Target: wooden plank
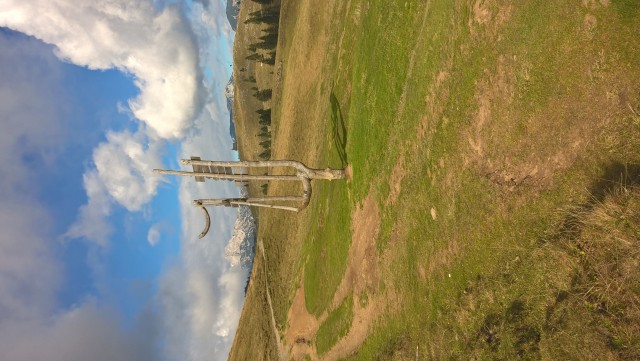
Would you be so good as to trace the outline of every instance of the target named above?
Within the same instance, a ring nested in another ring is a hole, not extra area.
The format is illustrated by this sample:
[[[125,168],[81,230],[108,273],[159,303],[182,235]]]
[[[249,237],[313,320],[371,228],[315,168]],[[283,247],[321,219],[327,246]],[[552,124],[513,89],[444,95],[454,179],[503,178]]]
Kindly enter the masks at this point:
[[[195,173],[201,173],[200,168],[201,170],[202,166],[193,164],[192,166],[194,174]],[[205,182],[205,177],[201,176],[196,176],[195,178],[196,182]],[[201,158],[199,157],[193,156],[192,155],[191,160],[201,160]]]

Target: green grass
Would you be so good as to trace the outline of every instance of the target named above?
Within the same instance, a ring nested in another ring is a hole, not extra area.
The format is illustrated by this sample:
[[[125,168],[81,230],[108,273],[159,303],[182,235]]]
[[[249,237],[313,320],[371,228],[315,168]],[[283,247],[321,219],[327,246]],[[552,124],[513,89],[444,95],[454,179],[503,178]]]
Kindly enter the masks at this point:
[[[254,268],[252,274],[252,280],[247,292],[247,297],[240,322],[242,324],[247,321],[251,322],[254,326],[253,328],[248,328],[243,332],[236,333],[234,340],[234,346],[230,352],[229,359],[246,360],[272,360],[277,359],[277,348],[271,325],[270,314],[265,291],[264,293],[266,283],[264,263],[261,257],[257,257],[254,263]]]
[[[310,219],[314,220],[306,231],[305,252],[306,261],[304,274],[305,288],[305,302],[308,311],[318,317],[329,307],[335,292],[345,273],[351,237],[351,208],[349,203],[348,184],[344,181],[334,181],[328,182],[318,181],[313,184],[314,191],[310,205]],[[342,108],[333,92],[330,96],[331,107],[326,132],[325,151],[321,159],[321,163],[337,169],[343,168],[346,164],[345,142],[347,134],[344,133],[349,121],[344,116]]]
[[[637,19],[640,12],[640,5],[637,1],[631,0],[612,0],[613,5],[619,13],[621,17],[627,21],[632,21],[633,19]]]
[[[353,168],[352,182],[314,182],[314,195],[301,227],[299,270],[304,270],[305,300],[308,311],[315,315],[330,314],[317,333],[316,345],[319,355],[328,350],[347,331],[353,317],[352,300],[331,311],[330,302],[345,272],[350,241],[351,216],[369,194],[377,201],[381,216],[381,231],[376,243],[380,265],[386,262],[378,292],[367,293],[367,303],[392,290],[402,301],[396,313],[383,313],[352,360],[415,359],[416,347],[421,359],[587,359],[602,355],[631,360],[639,354],[633,296],[639,292],[636,278],[620,277],[620,265],[633,268],[625,257],[634,252],[597,253],[607,249],[625,249],[617,243],[594,243],[595,254],[580,254],[585,239],[567,233],[565,224],[575,210],[586,219],[615,203],[626,211],[610,217],[596,230],[578,221],[580,232],[602,239],[620,229],[630,244],[638,241],[637,214],[628,213],[637,203],[637,191],[626,198],[615,193],[637,181],[635,170],[640,162],[640,121],[630,109],[640,109],[640,50],[638,11],[635,2],[613,1],[610,7],[587,8],[579,3],[535,1],[514,4],[506,1],[488,2],[489,21],[483,25],[473,20],[478,10],[468,1],[431,1],[428,7],[408,1],[350,1],[349,6],[342,4],[330,24],[314,24],[332,30],[325,85],[319,102],[327,105],[326,124],[300,124],[295,136],[306,139],[302,128],[312,126],[323,145],[311,151],[302,143],[291,152],[297,157],[312,152],[320,164],[339,168],[348,162]],[[295,283],[277,284],[278,322],[283,325]],[[391,205],[387,200],[391,191],[390,174],[401,159],[405,173],[397,200]],[[630,293],[607,293],[601,290],[623,281]],[[274,217],[270,232],[276,234],[289,224]],[[483,100],[489,114],[482,125],[478,119]],[[286,249],[273,242],[269,254],[285,254]],[[585,30],[587,16],[595,16],[598,26]],[[483,152],[477,153],[469,143],[481,140]],[[282,255],[273,270],[292,260]],[[607,256],[621,261],[607,268]],[[500,11],[507,13],[503,23],[498,22]]]
[[[304,273],[306,307],[309,312],[319,317],[329,305],[338,286],[345,272],[350,242],[350,222],[348,198],[344,181],[334,181],[330,183],[314,184],[313,206],[311,219],[315,220],[308,232],[305,251],[306,263]]]
[[[351,294],[344,299],[340,306],[331,312],[316,334],[316,345],[318,354],[321,355],[325,353],[349,331],[353,318],[353,298]]]
[[[488,156],[498,159],[507,155],[516,163],[530,154],[531,149],[559,149],[559,145],[548,140],[551,128],[560,131],[575,128],[576,121],[593,121],[587,114],[590,91],[585,84],[585,57],[594,57],[598,52],[573,29],[580,27],[585,12],[574,13],[569,5],[528,2],[515,10],[499,41],[477,42],[469,32],[463,14],[473,12],[468,8],[455,8],[439,2],[432,5],[427,15],[407,9],[396,13],[396,3],[378,3],[368,12],[364,27],[368,29],[359,41],[353,67],[352,84],[366,84],[353,90],[350,101],[348,155],[355,171],[351,189],[355,205],[369,192],[371,183],[384,212],[379,248],[384,251],[392,231],[399,223],[407,229],[406,248],[398,259],[393,279],[384,282],[399,286],[411,301],[405,318],[389,319],[367,340],[355,359],[385,359],[396,352],[408,352],[417,344],[436,357],[511,357],[540,355],[539,342],[544,330],[544,318],[553,297],[571,278],[571,270],[556,270],[563,257],[537,243],[554,224],[559,209],[584,197],[590,182],[609,160],[596,156],[585,160],[579,156],[574,168],[556,176],[554,186],[543,193],[526,187],[510,194],[479,174],[477,169],[461,166],[463,159],[456,154],[465,147],[464,133],[477,108],[478,81],[488,73],[498,73],[498,57],[504,54],[520,59],[524,65],[514,71],[528,71],[515,79],[515,99],[511,106],[497,103],[492,104],[493,121],[497,123],[486,136]],[[435,74],[449,62],[454,62],[450,69],[449,97],[445,98],[442,110],[430,123],[431,133],[419,147],[418,158],[402,145],[412,140],[417,122],[425,112],[423,99],[427,96]],[[445,250],[452,240],[462,245],[462,255],[432,276],[426,285],[414,279],[416,266]],[[390,188],[384,180],[400,157],[404,158],[412,172],[402,181],[403,193],[396,208],[386,209],[383,205]],[[474,311],[464,310],[465,291],[470,286],[489,299]],[[464,341],[477,334],[490,335],[499,325],[502,342],[495,348],[480,336],[468,348]],[[441,158],[454,175],[449,190],[438,186],[446,175],[437,165]],[[556,118],[547,128],[540,130],[528,127],[525,122],[531,117],[549,123],[544,117]],[[461,342],[452,345],[449,340],[428,344],[442,331]],[[424,37],[417,33],[417,17],[425,15]],[[408,54],[414,49],[422,54],[410,66]],[[636,162],[639,156],[619,153],[617,157]],[[458,53],[461,44],[472,44],[468,54]],[[437,223],[430,219],[431,206],[439,211]],[[397,106],[404,90],[405,104],[401,112]],[[472,313],[468,320],[455,321],[464,312]],[[559,280],[551,282],[548,272],[556,272]],[[636,135],[619,143],[639,141]]]

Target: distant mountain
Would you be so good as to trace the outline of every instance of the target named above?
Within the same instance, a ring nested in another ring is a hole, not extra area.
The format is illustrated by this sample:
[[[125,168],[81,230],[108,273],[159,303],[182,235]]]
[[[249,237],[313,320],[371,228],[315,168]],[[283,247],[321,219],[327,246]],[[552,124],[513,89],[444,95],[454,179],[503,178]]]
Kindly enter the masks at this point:
[[[232,75],[229,80],[225,88],[225,96],[227,99],[227,105],[228,107],[232,106],[233,102],[234,92],[234,82],[233,75]]]
[[[241,0],[227,0],[226,12],[227,18],[233,30],[236,31],[237,27],[237,19],[240,8],[240,6]]]
[[[234,229],[233,234],[225,248],[225,259],[229,261],[232,267],[240,266],[241,268],[251,270],[254,256],[254,248],[256,240],[256,222],[248,206],[243,206],[238,208],[238,216],[234,225]]]
[[[254,249],[256,241],[256,221],[248,206],[240,206],[238,210],[237,218],[233,227],[233,233],[225,248],[224,255],[226,260],[234,267],[239,266],[244,269],[251,270],[253,263],[254,253]],[[233,114],[234,92],[234,79],[232,74],[225,88],[226,105],[230,115],[229,132],[231,138],[233,142],[233,150],[237,150],[237,141]],[[242,0],[227,0],[226,12],[228,20],[234,32],[237,28],[237,19],[240,8],[240,4]],[[247,197],[248,193],[246,188],[241,188],[241,197]]]
[[[225,95],[227,99],[227,107],[230,115],[230,119],[229,132],[233,143],[232,150],[237,150],[237,142],[235,126],[233,115],[234,80],[232,75],[229,80],[225,89]],[[237,27],[237,19],[240,9],[240,5],[242,0],[227,0],[226,13],[228,21],[234,31],[236,31]]]
[[[227,108],[229,112],[230,116],[230,123],[229,130],[230,136],[233,142],[232,150],[237,150],[237,142],[235,126],[233,115],[234,88],[234,79],[232,74],[225,88],[225,96],[227,100]]]

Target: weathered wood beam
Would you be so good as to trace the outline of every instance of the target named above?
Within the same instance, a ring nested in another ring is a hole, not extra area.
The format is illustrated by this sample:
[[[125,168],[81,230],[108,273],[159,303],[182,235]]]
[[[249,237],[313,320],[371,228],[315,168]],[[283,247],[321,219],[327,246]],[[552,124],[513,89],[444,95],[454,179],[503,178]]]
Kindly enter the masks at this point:
[[[220,174],[201,172],[177,171],[172,170],[154,169],[153,172],[157,174],[171,175],[193,177],[201,177],[222,180],[238,180],[242,181],[261,180],[272,180],[295,181],[300,181],[300,177],[295,175],[264,175]]]
[[[285,160],[255,161],[211,161],[188,159],[182,159],[180,164],[187,165],[212,166],[233,167],[261,168],[276,167],[293,167],[300,173],[311,179],[324,179],[328,180],[345,179],[345,174],[343,169],[333,169],[329,168],[323,169],[313,169],[308,167],[299,161]]]

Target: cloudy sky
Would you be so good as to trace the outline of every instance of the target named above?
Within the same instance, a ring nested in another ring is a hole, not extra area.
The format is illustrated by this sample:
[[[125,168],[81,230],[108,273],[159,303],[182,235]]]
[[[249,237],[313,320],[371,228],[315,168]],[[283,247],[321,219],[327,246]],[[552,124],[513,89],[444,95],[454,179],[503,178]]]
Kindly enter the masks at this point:
[[[233,187],[153,176],[151,170],[158,167],[178,169],[178,159],[198,155],[206,159],[233,159],[223,89],[231,73],[233,33],[225,17],[225,0],[1,0],[0,5],[0,257],[0,359],[4,361],[51,360],[226,360],[242,305],[246,271],[231,267],[222,255],[236,216],[232,210],[212,209],[213,232],[203,240],[196,239],[205,222],[198,210],[189,205],[192,198],[233,194]]]

